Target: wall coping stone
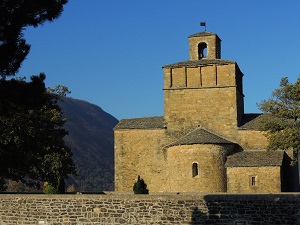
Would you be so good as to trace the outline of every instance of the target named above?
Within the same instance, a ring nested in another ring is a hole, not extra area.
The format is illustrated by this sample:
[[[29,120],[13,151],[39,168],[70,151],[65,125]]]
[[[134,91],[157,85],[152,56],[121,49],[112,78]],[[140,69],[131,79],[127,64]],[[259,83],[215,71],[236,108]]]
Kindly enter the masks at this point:
[[[103,198],[104,199],[110,198],[115,199],[119,198],[132,200],[135,199],[201,199],[217,201],[218,200],[246,200],[250,199],[255,200],[290,200],[292,199],[300,202],[300,192],[290,192],[273,194],[241,194],[219,193],[165,193],[160,193],[140,194],[136,194],[125,192],[105,192],[105,194],[90,193],[88,194],[47,194],[17,193],[11,193],[7,194],[3,193],[0,193],[0,199],[12,198],[16,198],[49,199],[95,199],[96,196],[99,199]]]

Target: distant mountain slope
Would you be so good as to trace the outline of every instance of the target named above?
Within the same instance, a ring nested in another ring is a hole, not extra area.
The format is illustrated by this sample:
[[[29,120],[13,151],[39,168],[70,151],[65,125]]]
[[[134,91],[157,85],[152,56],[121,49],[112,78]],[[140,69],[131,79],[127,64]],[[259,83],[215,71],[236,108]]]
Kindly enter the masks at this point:
[[[73,176],[67,181],[67,185],[74,184],[77,191],[96,191],[113,190],[114,184],[114,156],[113,133],[113,128],[118,122],[118,120],[104,111],[98,106],[84,101],[71,98],[65,98],[58,104],[61,106],[63,114],[67,119],[65,127],[69,134],[65,139],[66,143],[71,149],[73,153],[73,157],[77,170],[78,176]]]

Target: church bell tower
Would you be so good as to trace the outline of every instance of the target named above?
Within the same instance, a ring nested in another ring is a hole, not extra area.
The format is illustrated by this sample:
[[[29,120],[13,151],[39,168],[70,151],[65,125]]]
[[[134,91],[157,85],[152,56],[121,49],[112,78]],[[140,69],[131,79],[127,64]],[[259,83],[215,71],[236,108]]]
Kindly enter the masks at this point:
[[[221,40],[216,34],[209,32],[202,32],[192,35],[190,35],[188,39],[189,39],[189,43],[190,49],[189,48],[190,56],[190,60],[198,60],[206,58],[207,59],[220,59],[221,57]]]
[[[213,130],[219,130],[228,135],[228,137],[235,136],[235,131],[241,120],[244,110],[242,79],[243,75],[235,61],[225,60],[221,59],[221,40],[215,33],[205,31],[188,36],[190,58],[188,61],[180,62],[163,66],[164,72],[164,115],[167,126],[169,132],[187,132],[197,127],[201,127]]]

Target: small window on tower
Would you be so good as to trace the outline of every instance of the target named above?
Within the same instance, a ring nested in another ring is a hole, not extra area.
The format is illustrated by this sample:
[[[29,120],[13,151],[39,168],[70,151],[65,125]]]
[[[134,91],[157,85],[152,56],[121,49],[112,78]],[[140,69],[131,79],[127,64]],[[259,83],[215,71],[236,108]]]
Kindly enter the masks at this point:
[[[194,162],[192,165],[192,177],[198,176],[198,163]]]

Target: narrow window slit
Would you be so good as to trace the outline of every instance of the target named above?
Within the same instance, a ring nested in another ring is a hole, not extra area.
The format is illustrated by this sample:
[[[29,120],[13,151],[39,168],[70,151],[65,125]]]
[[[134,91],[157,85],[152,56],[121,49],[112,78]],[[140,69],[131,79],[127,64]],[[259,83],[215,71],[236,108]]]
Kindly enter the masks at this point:
[[[192,164],[192,177],[198,176],[199,172],[198,171],[198,162],[197,164],[196,162]]]

